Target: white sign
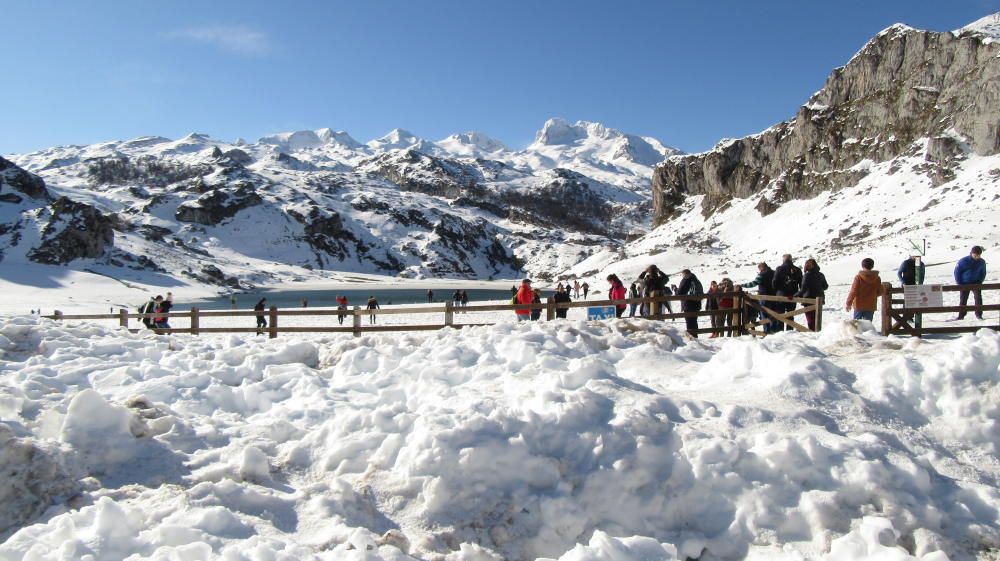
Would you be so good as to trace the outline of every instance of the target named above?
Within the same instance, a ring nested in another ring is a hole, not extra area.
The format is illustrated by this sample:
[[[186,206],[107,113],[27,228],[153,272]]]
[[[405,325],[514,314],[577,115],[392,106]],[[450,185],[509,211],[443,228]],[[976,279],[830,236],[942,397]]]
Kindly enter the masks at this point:
[[[904,287],[904,308],[916,308],[943,307],[942,289],[942,285],[908,285]]]

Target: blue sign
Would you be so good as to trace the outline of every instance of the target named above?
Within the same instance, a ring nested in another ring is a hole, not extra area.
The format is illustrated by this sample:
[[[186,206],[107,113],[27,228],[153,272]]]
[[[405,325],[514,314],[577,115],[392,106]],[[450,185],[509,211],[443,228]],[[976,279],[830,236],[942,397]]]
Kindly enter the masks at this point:
[[[595,320],[612,319],[616,317],[616,310],[615,306],[603,306],[599,307],[587,307],[587,320]]]

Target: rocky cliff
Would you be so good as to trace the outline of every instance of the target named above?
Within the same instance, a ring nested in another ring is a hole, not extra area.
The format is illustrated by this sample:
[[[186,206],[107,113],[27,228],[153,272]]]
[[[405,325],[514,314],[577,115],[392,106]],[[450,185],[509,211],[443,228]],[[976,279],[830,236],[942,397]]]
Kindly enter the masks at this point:
[[[942,33],[917,30],[897,24],[879,33],[843,67],[834,70],[821,90],[814,94],[793,118],[751,137],[723,141],[706,153],[670,157],[656,168],[653,175],[654,223],[661,224],[673,217],[688,195],[703,195],[702,212],[707,216],[734,198],[747,198],[763,192],[756,209],[766,216],[787,200],[809,198],[821,192],[854,185],[866,174],[864,160],[883,162],[901,155],[926,151],[928,174],[942,182],[949,178],[950,164],[967,149],[984,156],[1000,152],[1000,42],[972,28]]]

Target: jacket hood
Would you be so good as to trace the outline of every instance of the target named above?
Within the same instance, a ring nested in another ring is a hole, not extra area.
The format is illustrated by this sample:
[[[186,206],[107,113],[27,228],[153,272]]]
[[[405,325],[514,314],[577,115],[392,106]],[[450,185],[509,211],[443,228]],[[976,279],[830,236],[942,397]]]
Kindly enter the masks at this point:
[[[858,276],[862,282],[870,284],[878,284],[881,282],[878,270],[860,270]]]

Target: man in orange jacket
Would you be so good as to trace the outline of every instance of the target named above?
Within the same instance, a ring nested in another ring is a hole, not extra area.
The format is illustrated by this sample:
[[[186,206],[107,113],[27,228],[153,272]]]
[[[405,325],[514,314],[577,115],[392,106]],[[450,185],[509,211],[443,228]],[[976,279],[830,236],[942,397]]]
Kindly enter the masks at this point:
[[[854,307],[854,319],[872,321],[877,307],[878,298],[885,294],[885,289],[877,271],[873,270],[874,262],[871,258],[866,258],[862,260],[862,269],[855,277],[846,301],[845,309],[849,312]]]

